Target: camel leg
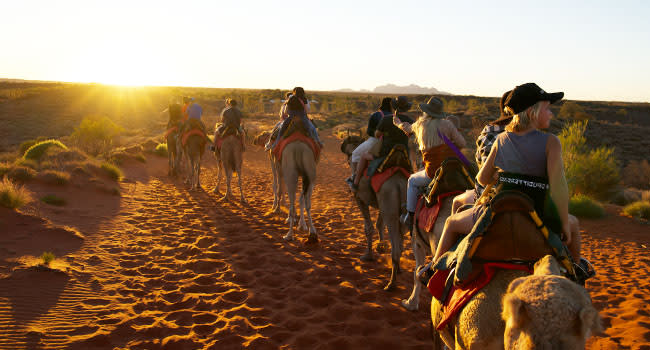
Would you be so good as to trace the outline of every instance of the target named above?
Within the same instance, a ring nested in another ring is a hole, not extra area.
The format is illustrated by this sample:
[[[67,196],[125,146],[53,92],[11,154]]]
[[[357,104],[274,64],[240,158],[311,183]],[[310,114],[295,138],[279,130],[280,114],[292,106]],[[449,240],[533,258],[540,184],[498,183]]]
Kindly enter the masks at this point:
[[[241,165],[238,166],[237,173],[238,183],[240,191],[240,201],[242,204],[246,204],[247,202],[244,196],[243,191],[242,182]]]
[[[201,155],[200,152],[196,160],[196,190],[201,190],[200,176],[201,168]]]
[[[287,186],[289,201],[289,214],[288,216],[289,230],[283,238],[288,241],[293,240],[293,228],[295,220],[296,213],[295,212],[295,202],[297,183],[297,173],[283,174],[288,177],[285,182],[287,182]]]
[[[214,189],[211,191],[216,194],[220,194],[220,193],[219,189],[222,178],[222,170],[223,166],[222,165],[221,159],[220,157],[216,157],[217,159],[217,182]]]
[[[357,197],[355,197],[357,205],[361,212],[364,222],[364,232],[366,237],[367,243],[366,251],[364,255],[362,255],[360,259],[363,261],[373,261],[374,259],[372,248],[374,231],[370,215],[369,207],[365,204]]]
[[[402,300],[402,305],[408,310],[413,311],[418,310],[419,306],[419,296],[421,291],[422,285],[417,277],[417,269],[424,264],[425,254],[425,247],[423,242],[421,242],[417,233],[417,227],[414,227],[412,237],[412,247],[414,255],[415,260],[414,277],[414,284],[412,292],[409,298]]]
[[[227,201],[231,196],[231,187],[232,171],[231,169],[227,169],[224,165],[224,169],[226,181],[226,191],[222,199]]]
[[[305,201],[305,197],[304,192],[300,194],[299,202],[300,206],[299,207],[300,213],[299,224],[298,226],[300,230],[307,231],[308,229],[307,222],[306,224],[304,212],[306,208]],[[309,186],[312,187],[313,190],[313,186]]]
[[[309,184],[309,185],[304,196],[301,196],[302,200],[301,207],[302,207],[304,203],[304,209],[306,212],[309,228],[309,236],[307,242],[310,243],[314,243],[318,242],[318,238],[317,233],[312,221],[311,212],[311,198],[314,186],[313,182]],[[304,217],[303,220],[304,222]]]
[[[388,229],[391,245],[391,258],[392,264],[390,281],[383,290],[389,291],[393,289],[396,285],[397,274],[400,272],[400,260],[402,248],[402,238],[398,216],[392,213],[389,215],[384,215],[385,222]]]
[[[274,159],[270,154],[270,158],[273,178],[273,186],[274,200],[272,208],[272,213],[276,215],[280,213],[280,200],[281,190],[280,185],[281,177],[278,165]]]
[[[383,222],[383,217],[380,210],[378,214],[375,225],[377,231],[379,236],[379,240],[377,245],[376,248],[377,253],[378,253],[382,254],[387,252],[388,250],[388,245],[385,239],[385,226]]]

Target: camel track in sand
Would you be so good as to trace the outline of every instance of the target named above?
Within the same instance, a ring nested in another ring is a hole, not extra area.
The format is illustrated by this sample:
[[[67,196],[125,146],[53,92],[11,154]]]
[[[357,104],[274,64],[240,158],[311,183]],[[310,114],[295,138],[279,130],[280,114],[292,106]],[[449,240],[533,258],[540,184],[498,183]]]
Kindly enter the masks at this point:
[[[249,148],[244,154],[244,184],[248,205],[238,203],[238,188],[234,188],[234,199],[228,203],[219,200],[221,196],[209,192],[215,185],[214,159],[207,153],[201,178],[205,192],[188,192],[183,184],[166,177],[166,159],[151,156],[148,163],[124,166],[128,181],[121,184],[123,197],[77,195],[64,210],[44,207],[41,212],[57,224],[74,226],[87,237],[79,248],[65,256],[70,269],[66,275],[14,269],[15,265],[0,265],[0,349],[213,349],[266,348],[311,349],[429,348],[428,294],[422,292],[419,312],[406,312],[399,304],[411,291],[413,261],[409,238],[404,239],[403,269],[397,290],[387,293],[381,290],[390,275],[388,252],[375,262],[363,263],[358,260],[364,251],[363,223],[343,181],[349,172],[335,139],[326,137],[313,197],[313,219],[321,241],[316,245],[304,244],[308,233],[298,232],[293,243],[281,239],[288,229],[283,218],[267,214],[272,204],[269,164],[263,151]],[[605,336],[590,339],[588,349],[647,349],[650,345],[649,275],[647,249],[650,234],[630,237],[629,230],[648,230],[648,226],[635,223],[626,218],[614,217],[608,227],[600,221],[585,222],[585,239],[585,254],[600,272],[587,286],[606,326]],[[613,267],[603,263],[614,258]]]

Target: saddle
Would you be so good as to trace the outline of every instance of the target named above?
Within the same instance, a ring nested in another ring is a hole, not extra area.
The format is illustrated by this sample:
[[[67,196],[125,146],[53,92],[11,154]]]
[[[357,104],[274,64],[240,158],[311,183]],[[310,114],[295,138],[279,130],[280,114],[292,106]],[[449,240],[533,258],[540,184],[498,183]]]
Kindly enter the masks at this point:
[[[224,127],[223,127],[220,134],[218,135],[222,138],[233,135],[236,136],[241,136],[241,133],[238,127],[230,126],[226,126]]]
[[[313,153],[315,161],[318,161],[320,153],[320,148],[312,138],[300,132],[297,132],[292,134],[288,137],[281,139],[273,151],[274,156],[279,160],[281,160],[282,153],[285,147],[290,143],[299,141],[304,143],[308,145],[311,149]]]
[[[366,175],[372,178],[376,173],[381,173],[388,169],[396,167],[403,168],[408,174],[412,173],[412,169],[408,153],[408,148],[402,144],[396,144],[386,156],[377,158],[369,162]]]
[[[447,157],[441,164],[436,171],[434,177],[428,187],[424,196],[427,207],[430,207],[437,203],[438,197],[444,194],[452,192],[464,192],[465,190],[474,188],[475,184],[473,179],[465,165],[457,157]]]
[[[210,140],[207,136],[204,124],[200,120],[196,119],[189,119],[186,123],[185,130],[182,136],[182,146],[185,146],[187,141],[191,135],[203,136],[203,142],[206,143]]]
[[[289,122],[289,124],[287,127],[285,131],[280,137],[285,138],[287,138],[296,132],[299,132],[308,137],[309,137],[309,134],[307,130],[306,130],[301,118],[297,118],[293,117]]]

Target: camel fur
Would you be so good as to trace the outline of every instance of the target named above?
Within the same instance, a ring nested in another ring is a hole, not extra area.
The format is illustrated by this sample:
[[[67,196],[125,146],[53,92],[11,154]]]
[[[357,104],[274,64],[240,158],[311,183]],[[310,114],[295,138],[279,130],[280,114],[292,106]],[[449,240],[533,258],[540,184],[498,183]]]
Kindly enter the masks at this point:
[[[183,147],[184,153],[188,159],[189,170],[188,175],[189,176],[188,180],[191,190],[196,190],[201,189],[200,182],[201,159],[205,150],[206,140],[205,136],[195,135],[190,135],[188,138],[186,143]]]
[[[219,193],[219,189],[222,177],[222,168],[225,173],[226,183],[226,192],[222,199],[227,200],[232,196],[231,183],[233,172],[237,173],[238,184],[240,191],[240,203],[246,203],[242,186],[242,176],[243,148],[240,137],[237,135],[230,135],[222,140],[221,148],[215,151],[215,156],[217,159],[217,171],[218,175],[216,187],[213,191],[215,193]]]
[[[283,148],[280,164],[280,168],[281,174],[287,189],[289,200],[289,231],[283,238],[288,241],[293,240],[293,229],[296,219],[295,200],[298,182],[299,177],[302,179],[301,206],[301,215],[303,203],[308,222],[309,235],[308,242],[313,243],[318,241],[317,233],[312,221],[311,214],[311,199],[316,179],[316,160],[313,152],[310,146],[302,142],[297,141],[290,143]]]
[[[502,317],[506,324],[504,337],[505,349],[510,350],[545,349],[584,349],[586,341],[592,334],[602,331],[601,321],[598,312],[593,306],[589,295],[585,288],[562,276],[557,262],[552,256],[548,255],[536,263],[533,275],[516,279],[510,285],[506,294],[503,299],[503,310]]]

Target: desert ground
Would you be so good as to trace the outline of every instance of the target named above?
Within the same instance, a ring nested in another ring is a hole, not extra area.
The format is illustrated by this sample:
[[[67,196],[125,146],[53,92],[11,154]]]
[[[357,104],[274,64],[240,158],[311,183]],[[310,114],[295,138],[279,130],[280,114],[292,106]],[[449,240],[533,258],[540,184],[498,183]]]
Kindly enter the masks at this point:
[[[399,288],[388,293],[381,289],[390,276],[389,253],[381,254],[377,262],[360,262],[365,243],[362,220],[343,180],[350,173],[336,137],[324,132],[325,148],[319,163],[312,212],[320,243],[306,244],[307,233],[299,231],[294,242],[281,239],[288,229],[283,217],[270,215],[272,200],[269,164],[264,151],[249,145],[244,156],[244,191],[249,204],[220,200],[221,195],[210,193],[216,182],[214,157],[206,152],[201,179],[204,191],[190,192],[182,182],[167,176],[167,159],[149,153],[146,162],[128,161],[121,165],[125,178],[119,183],[120,197],[80,182],[63,187],[33,182],[25,186],[36,196],[53,193],[67,200],[66,207],[55,207],[36,201],[17,211],[0,209],[0,349],[425,349],[431,347],[430,298],[426,291],[422,292],[419,312],[411,312],[401,308],[400,301],[411,293],[413,264],[410,237],[405,237]],[[620,207],[608,205],[605,219],[582,220],[584,255],[594,263],[598,273],[586,286],[603,320],[605,331],[589,339],[587,349],[650,349],[650,224],[620,215]],[[49,269],[36,268],[41,252],[52,251],[56,256]]]

